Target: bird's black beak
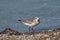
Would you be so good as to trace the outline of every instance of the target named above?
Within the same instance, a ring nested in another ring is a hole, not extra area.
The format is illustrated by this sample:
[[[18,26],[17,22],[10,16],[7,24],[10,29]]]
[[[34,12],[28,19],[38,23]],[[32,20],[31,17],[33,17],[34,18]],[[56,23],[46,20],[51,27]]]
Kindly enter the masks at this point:
[[[39,22],[40,24],[40,20],[38,20]]]

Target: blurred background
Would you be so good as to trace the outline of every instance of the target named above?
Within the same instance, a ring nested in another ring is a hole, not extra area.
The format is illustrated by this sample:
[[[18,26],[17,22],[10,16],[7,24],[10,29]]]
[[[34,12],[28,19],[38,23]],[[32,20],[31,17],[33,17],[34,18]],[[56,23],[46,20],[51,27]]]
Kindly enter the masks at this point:
[[[31,18],[37,16],[39,17],[41,22],[40,23],[38,26],[34,28],[35,31],[46,30],[51,30],[57,28],[59,28],[60,26],[60,0],[0,0],[0,31],[4,30],[6,28],[10,28],[17,31],[22,32],[28,32],[28,27],[26,26],[20,22],[18,22],[18,19],[22,19]]]

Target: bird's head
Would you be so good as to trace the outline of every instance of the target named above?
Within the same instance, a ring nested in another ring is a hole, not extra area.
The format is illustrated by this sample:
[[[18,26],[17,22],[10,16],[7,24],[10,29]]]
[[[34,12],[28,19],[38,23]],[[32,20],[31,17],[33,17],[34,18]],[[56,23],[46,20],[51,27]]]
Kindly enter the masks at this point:
[[[39,17],[35,17],[35,19],[39,20],[40,18]]]
[[[35,20],[40,22],[40,18],[39,17],[35,17]]]

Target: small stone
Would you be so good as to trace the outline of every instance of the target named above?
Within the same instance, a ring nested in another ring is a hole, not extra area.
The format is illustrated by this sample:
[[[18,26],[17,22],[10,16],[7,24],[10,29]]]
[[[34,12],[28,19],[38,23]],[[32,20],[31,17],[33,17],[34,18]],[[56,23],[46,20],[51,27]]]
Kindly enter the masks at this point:
[[[50,40],[50,38],[46,38],[46,40]]]

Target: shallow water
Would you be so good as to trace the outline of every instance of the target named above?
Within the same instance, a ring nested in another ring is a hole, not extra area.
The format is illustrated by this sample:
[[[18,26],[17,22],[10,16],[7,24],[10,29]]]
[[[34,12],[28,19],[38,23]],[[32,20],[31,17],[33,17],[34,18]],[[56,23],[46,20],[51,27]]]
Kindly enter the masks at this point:
[[[41,21],[39,25],[34,28],[35,31],[44,30],[54,29],[60,27],[60,0],[0,0],[0,31],[1,31],[8,27],[9,28],[11,28],[17,31],[22,32],[28,32],[28,27],[27,27],[23,24],[19,22],[18,23],[18,19],[22,19],[29,18],[36,16],[40,17],[40,21]]]

